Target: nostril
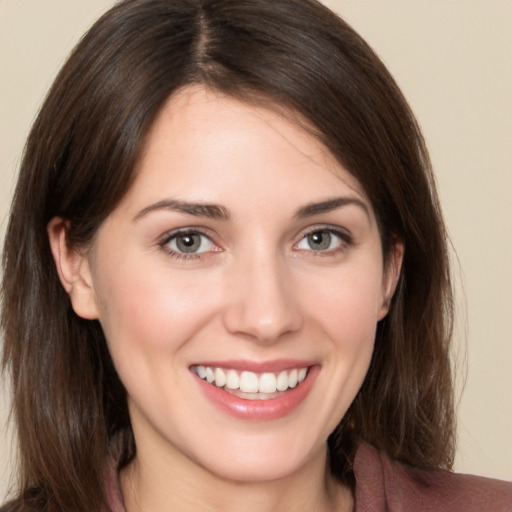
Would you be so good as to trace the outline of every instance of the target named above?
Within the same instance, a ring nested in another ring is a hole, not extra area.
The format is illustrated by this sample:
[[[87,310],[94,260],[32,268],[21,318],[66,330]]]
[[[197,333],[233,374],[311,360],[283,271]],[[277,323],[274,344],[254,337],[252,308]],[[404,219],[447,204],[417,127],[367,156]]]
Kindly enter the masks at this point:
[[[231,284],[226,290],[229,301],[224,310],[224,320],[226,329],[230,332],[245,336],[257,342],[269,344],[275,342],[285,335],[297,331],[302,326],[302,320],[296,301],[297,296],[293,288],[293,276],[289,275],[289,268],[277,258],[272,259],[270,255],[275,253],[275,248],[269,248],[266,252],[266,258],[260,253],[257,258],[252,252],[249,262],[239,260],[233,270]]]
[[[233,334],[246,336],[262,343],[272,343],[284,336],[299,330],[302,323],[298,313],[287,307],[266,306],[264,310],[258,308],[256,304],[246,305],[241,305],[231,306],[224,313],[224,323],[227,330]]]

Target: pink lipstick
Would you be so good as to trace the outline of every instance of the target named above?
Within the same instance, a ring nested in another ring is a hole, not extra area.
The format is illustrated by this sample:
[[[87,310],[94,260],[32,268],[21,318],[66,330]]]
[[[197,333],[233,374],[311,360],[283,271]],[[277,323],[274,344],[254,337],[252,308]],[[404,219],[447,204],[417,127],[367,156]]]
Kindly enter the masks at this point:
[[[270,420],[282,417],[290,413],[302,403],[309,393],[314,381],[320,370],[319,366],[311,362],[293,360],[281,360],[265,363],[257,363],[246,361],[235,361],[209,362],[191,366],[191,370],[201,390],[212,403],[228,414],[240,419],[253,420]]]

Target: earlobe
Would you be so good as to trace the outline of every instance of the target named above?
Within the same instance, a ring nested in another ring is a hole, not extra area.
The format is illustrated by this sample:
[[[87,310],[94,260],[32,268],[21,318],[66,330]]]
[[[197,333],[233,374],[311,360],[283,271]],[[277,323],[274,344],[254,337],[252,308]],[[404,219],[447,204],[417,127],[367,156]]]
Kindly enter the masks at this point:
[[[67,233],[69,226],[69,221],[61,217],[54,217],[47,226],[47,230],[50,246],[60,281],[70,298],[74,310],[77,315],[86,319],[98,319],[98,314],[96,300],[88,256],[86,252],[74,247],[69,247],[67,241]]]
[[[383,286],[383,302],[379,314],[379,320],[385,317],[389,310],[390,304],[396,290],[401,273],[404,253],[404,245],[403,240],[396,238],[393,245],[386,267],[383,272],[385,272]]]

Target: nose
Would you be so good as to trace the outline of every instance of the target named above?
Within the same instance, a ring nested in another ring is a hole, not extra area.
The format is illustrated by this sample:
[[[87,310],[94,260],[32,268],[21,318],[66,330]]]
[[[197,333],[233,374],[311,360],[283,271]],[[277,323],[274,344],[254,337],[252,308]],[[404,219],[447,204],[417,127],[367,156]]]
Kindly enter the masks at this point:
[[[239,262],[235,268],[231,268],[227,294],[229,298],[225,307],[223,318],[225,327],[230,333],[247,337],[261,344],[272,344],[285,335],[298,331],[302,325],[302,318],[289,269],[285,262],[275,258],[250,258],[249,262]]]

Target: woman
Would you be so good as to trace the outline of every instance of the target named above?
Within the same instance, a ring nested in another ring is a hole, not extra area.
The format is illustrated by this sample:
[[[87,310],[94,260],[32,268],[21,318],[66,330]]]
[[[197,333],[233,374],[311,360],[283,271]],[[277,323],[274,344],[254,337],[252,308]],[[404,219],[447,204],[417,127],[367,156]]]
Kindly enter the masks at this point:
[[[355,510],[482,510],[511,510],[512,491],[506,483],[450,474],[454,448],[453,403],[449,357],[452,306],[445,234],[427,153],[413,116],[385,67],[355,32],[323,6],[311,1],[207,1],[127,0],[117,5],[91,28],[68,60],[51,90],[29,136],[5,242],[3,296],[4,363],[11,373],[16,421],[20,440],[20,493],[7,510]]]

